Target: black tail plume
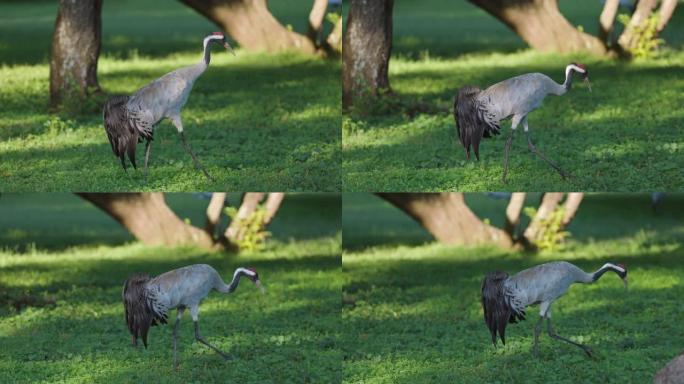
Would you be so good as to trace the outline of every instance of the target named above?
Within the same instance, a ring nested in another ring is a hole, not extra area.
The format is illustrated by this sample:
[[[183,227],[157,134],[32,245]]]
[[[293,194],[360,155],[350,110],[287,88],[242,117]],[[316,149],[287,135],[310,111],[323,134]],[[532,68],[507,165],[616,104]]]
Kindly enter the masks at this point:
[[[120,158],[123,168],[126,169],[125,158],[123,157],[127,154],[134,168],[136,168],[135,155],[136,146],[139,140],[139,133],[130,122],[126,113],[126,104],[129,98],[128,96],[113,96],[106,101],[103,108],[103,117],[105,130],[114,154]]]
[[[484,312],[484,319],[487,326],[490,331],[493,344],[496,345],[497,332],[503,344],[505,345],[505,331],[506,327],[509,322],[516,322],[515,316],[513,316],[513,311],[504,294],[504,283],[509,277],[508,273],[500,271],[494,271],[486,275],[482,283],[482,305]]]
[[[471,144],[475,155],[479,161],[479,145],[482,138],[491,136],[499,133],[498,126],[494,126],[490,127],[484,120],[482,116],[482,111],[478,108],[477,97],[482,90],[474,86],[465,86],[460,88],[454,100],[453,111],[457,133],[459,140],[466,152],[467,159],[470,159],[470,152]]]
[[[153,311],[149,303],[145,289],[145,285],[150,279],[149,275],[144,273],[136,273],[129,278],[124,284],[122,295],[125,311],[125,317],[128,328],[132,336],[132,342],[136,346],[138,337],[142,338],[145,348],[147,348],[147,337],[148,331],[153,322],[154,318]]]

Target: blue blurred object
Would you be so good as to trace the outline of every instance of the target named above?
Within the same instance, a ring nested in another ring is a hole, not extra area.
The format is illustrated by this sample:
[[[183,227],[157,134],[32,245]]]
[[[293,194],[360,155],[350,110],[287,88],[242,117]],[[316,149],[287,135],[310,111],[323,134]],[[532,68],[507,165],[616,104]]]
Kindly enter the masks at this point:
[[[512,193],[508,192],[486,192],[485,195],[493,199],[498,200],[510,200]]]

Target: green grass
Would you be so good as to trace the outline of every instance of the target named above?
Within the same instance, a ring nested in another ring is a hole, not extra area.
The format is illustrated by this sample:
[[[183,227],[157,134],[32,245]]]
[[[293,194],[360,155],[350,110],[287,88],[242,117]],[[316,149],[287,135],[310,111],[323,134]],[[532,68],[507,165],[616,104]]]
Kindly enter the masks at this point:
[[[129,240],[112,220],[105,220],[98,210],[73,197],[51,194],[47,195],[3,195],[0,199],[0,217],[12,216],[18,223],[0,222],[3,249],[0,253],[0,382],[225,382],[268,383],[337,382],[341,380],[339,341],[340,317],[339,293],[342,281],[340,266],[339,195],[294,196],[286,198],[281,212],[271,228],[275,236],[261,252],[235,254],[211,253],[188,247],[170,248],[146,246]],[[236,360],[225,362],[211,350],[195,341],[190,317],[186,314],[181,322],[179,338],[179,372],[173,371],[171,326],[151,328],[148,349],[133,348],[123,318],[120,287],[129,274],[138,270],[155,274],[193,263],[209,263],[227,279],[237,266],[253,266],[258,270],[268,292],[263,296],[250,284],[242,284],[232,296],[210,293],[200,308],[200,327],[204,337],[211,343],[232,354]],[[191,212],[202,206],[190,196],[169,196],[170,204],[178,212]],[[28,232],[23,241],[36,244],[23,250],[6,246],[8,233],[17,230]],[[52,224],[52,232],[40,221],[40,217]],[[24,207],[27,218],[19,218],[19,207]],[[76,234],[77,227],[84,233],[82,239]],[[65,218],[64,209],[74,214]]]
[[[655,373],[681,351],[684,332],[678,323],[684,314],[680,299],[684,292],[682,253],[684,229],[681,218],[684,195],[669,195],[657,214],[651,211],[648,195],[589,195],[569,229],[574,235],[562,252],[536,254],[518,253],[490,247],[452,247],[426,242],[430,239],[416,224],[383,201],[368,195],[346,194],[343,209],[343,327],[344,382],[373,383],[457,382],[478,383],[531,382],[575,383],[580,382],[642,383],[651,381]],[[630,288],[625,291],[620,280],[611,274],[592,286],[575,285],[553,305],[554,328],[560,334],[591,346],[597,356],[590,360],[576,347],[551,339],[545,334],[540,337],[540,358],[534,359],[531,354],[533,329],[539,307],[528,308],[528,320],[507,327],[507,345],[494,348],[483,320],[479,299],[481,279],[489,270],[500,269],[513,273],[528,267],[553,260],[567,260],[587,270],[594,270],[608,261],[625,263],[630,273]],[[479,215],[499,225],[506,203],[492,200],[480,195],[468,195],[467,200]],[[531,196],[526,205],[535,205],[539,196]]]
[[[2,114],[0,118],[0,163],[1,191],[114,191],[147,190],[183,191],[231,189],[236,190],[340,191],[340,147],[339,62],[290,53],[274,55],[248,53],[238,48],[236,57],[216,49],[210,67],[196,83],[182,114],[186,136],[200,159],[217,181],[208,181],[184,151],[174,127],[167,120],[158,125],[152,147],[149,182],[144,184],[142,171],[125,173],[112,153],[104,132],[99,103],[86,107],[88,112],[74,119],[48,113],[49,47],[57,4],[40,2],[20,3],[0,3],[0,53],[3,57],[0,72]],[[178,2],[172,2],[159,9],[157,2],[126,2],[105,3],[103,14],[103,45],[98,70],[99,83],[109,94],[130,94],[151,81],[179,67],[193,64],[201,58],[201,38],[217,27]],[[301,1],[288,7],[275,6],[274,14],[298,30],[305,30],[309,3]],[[143,145],[138,149],[138,164],[142,167]]]
[[[396,5],[394,38],[395,46],[389,69],[390,84],[399,100],[433,105],[437,112],[417,115],[386,104],[370,115],[345,116],[343,120],[343,187],[345,191],[432,191],[447,190],[470,191],[497,190],[625,191],[680,190],[684,182],[683,157],[684,114],[678,103],[678,97],[684,90],[684,80],[679,74],[684,66],[684,32],[682,14],[675,15],[663,36],[671,46],[658,58],[627,63],[584,55],[541,54],[525,48],[521,40],[495,19],[467,2],[455,3],[435,0],[428,4],[407,1]],[[510,131],[510,122],[504,121],[502,135],[481,142],[481,161],[466,161],[464,151],[457,139],[451,110],[452,100],[458,88],[468,84],[484,87],[513,76],[531,72],[542,72],[562,83],[565,65],[573,60],[587,64],[593,85],[592,93],[579,83],[563,97],[548,97],[539,109],[528,115],[531,136],[539,149],[576,177],[574,181],[565,181],[543,161],[529,152],[523,134],[518,134],[512,148],[508,185],[501,182],[504,142]],[[596,25],[598,1],[586,8],[583,3],[564,2],[564,11],[574,24]]]

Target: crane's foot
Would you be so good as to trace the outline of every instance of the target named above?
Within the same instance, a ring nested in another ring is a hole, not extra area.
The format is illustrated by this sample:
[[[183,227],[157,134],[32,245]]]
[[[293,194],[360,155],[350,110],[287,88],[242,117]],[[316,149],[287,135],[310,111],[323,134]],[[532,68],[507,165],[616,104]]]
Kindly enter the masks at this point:
[[[209,180],[213,182],[217,182],[216,181],[208,172],[200,162],[196,156],[187,142],[185,136],[183,132],[180,132],[180,135],[182,143],[185,149],[190,155],[193,161],[196,168],[200,169]]]

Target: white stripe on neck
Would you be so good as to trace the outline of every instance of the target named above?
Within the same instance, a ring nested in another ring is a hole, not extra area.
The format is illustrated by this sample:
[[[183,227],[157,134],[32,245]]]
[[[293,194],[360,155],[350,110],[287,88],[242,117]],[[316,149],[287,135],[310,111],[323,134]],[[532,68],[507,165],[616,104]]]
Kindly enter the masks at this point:
[[[206,49],[208,44],[211,40],[221,40],[225,37],[221,35],[210,35],[206,37],[205,36],[203,43],[204,49]]]
[[[581,68],[576,65],[572,64],[569,64],[566,68],[566,77],[568,76],[571,70],[575,70],[576,72],[584,74],[585,72],[586,74],[586,70]]]
[[[622,273],[626,272],[625,271],[625,269],[621,267],[611,263],[607,263],[603,265],[602,269],[609,267],[617,270]]]
[[[255,276],[255,272],[252,271],[246,268],[239,267],[235,272],[234,275],[235,276],[240,273],[242,273],[246,274],[250,276]]]

